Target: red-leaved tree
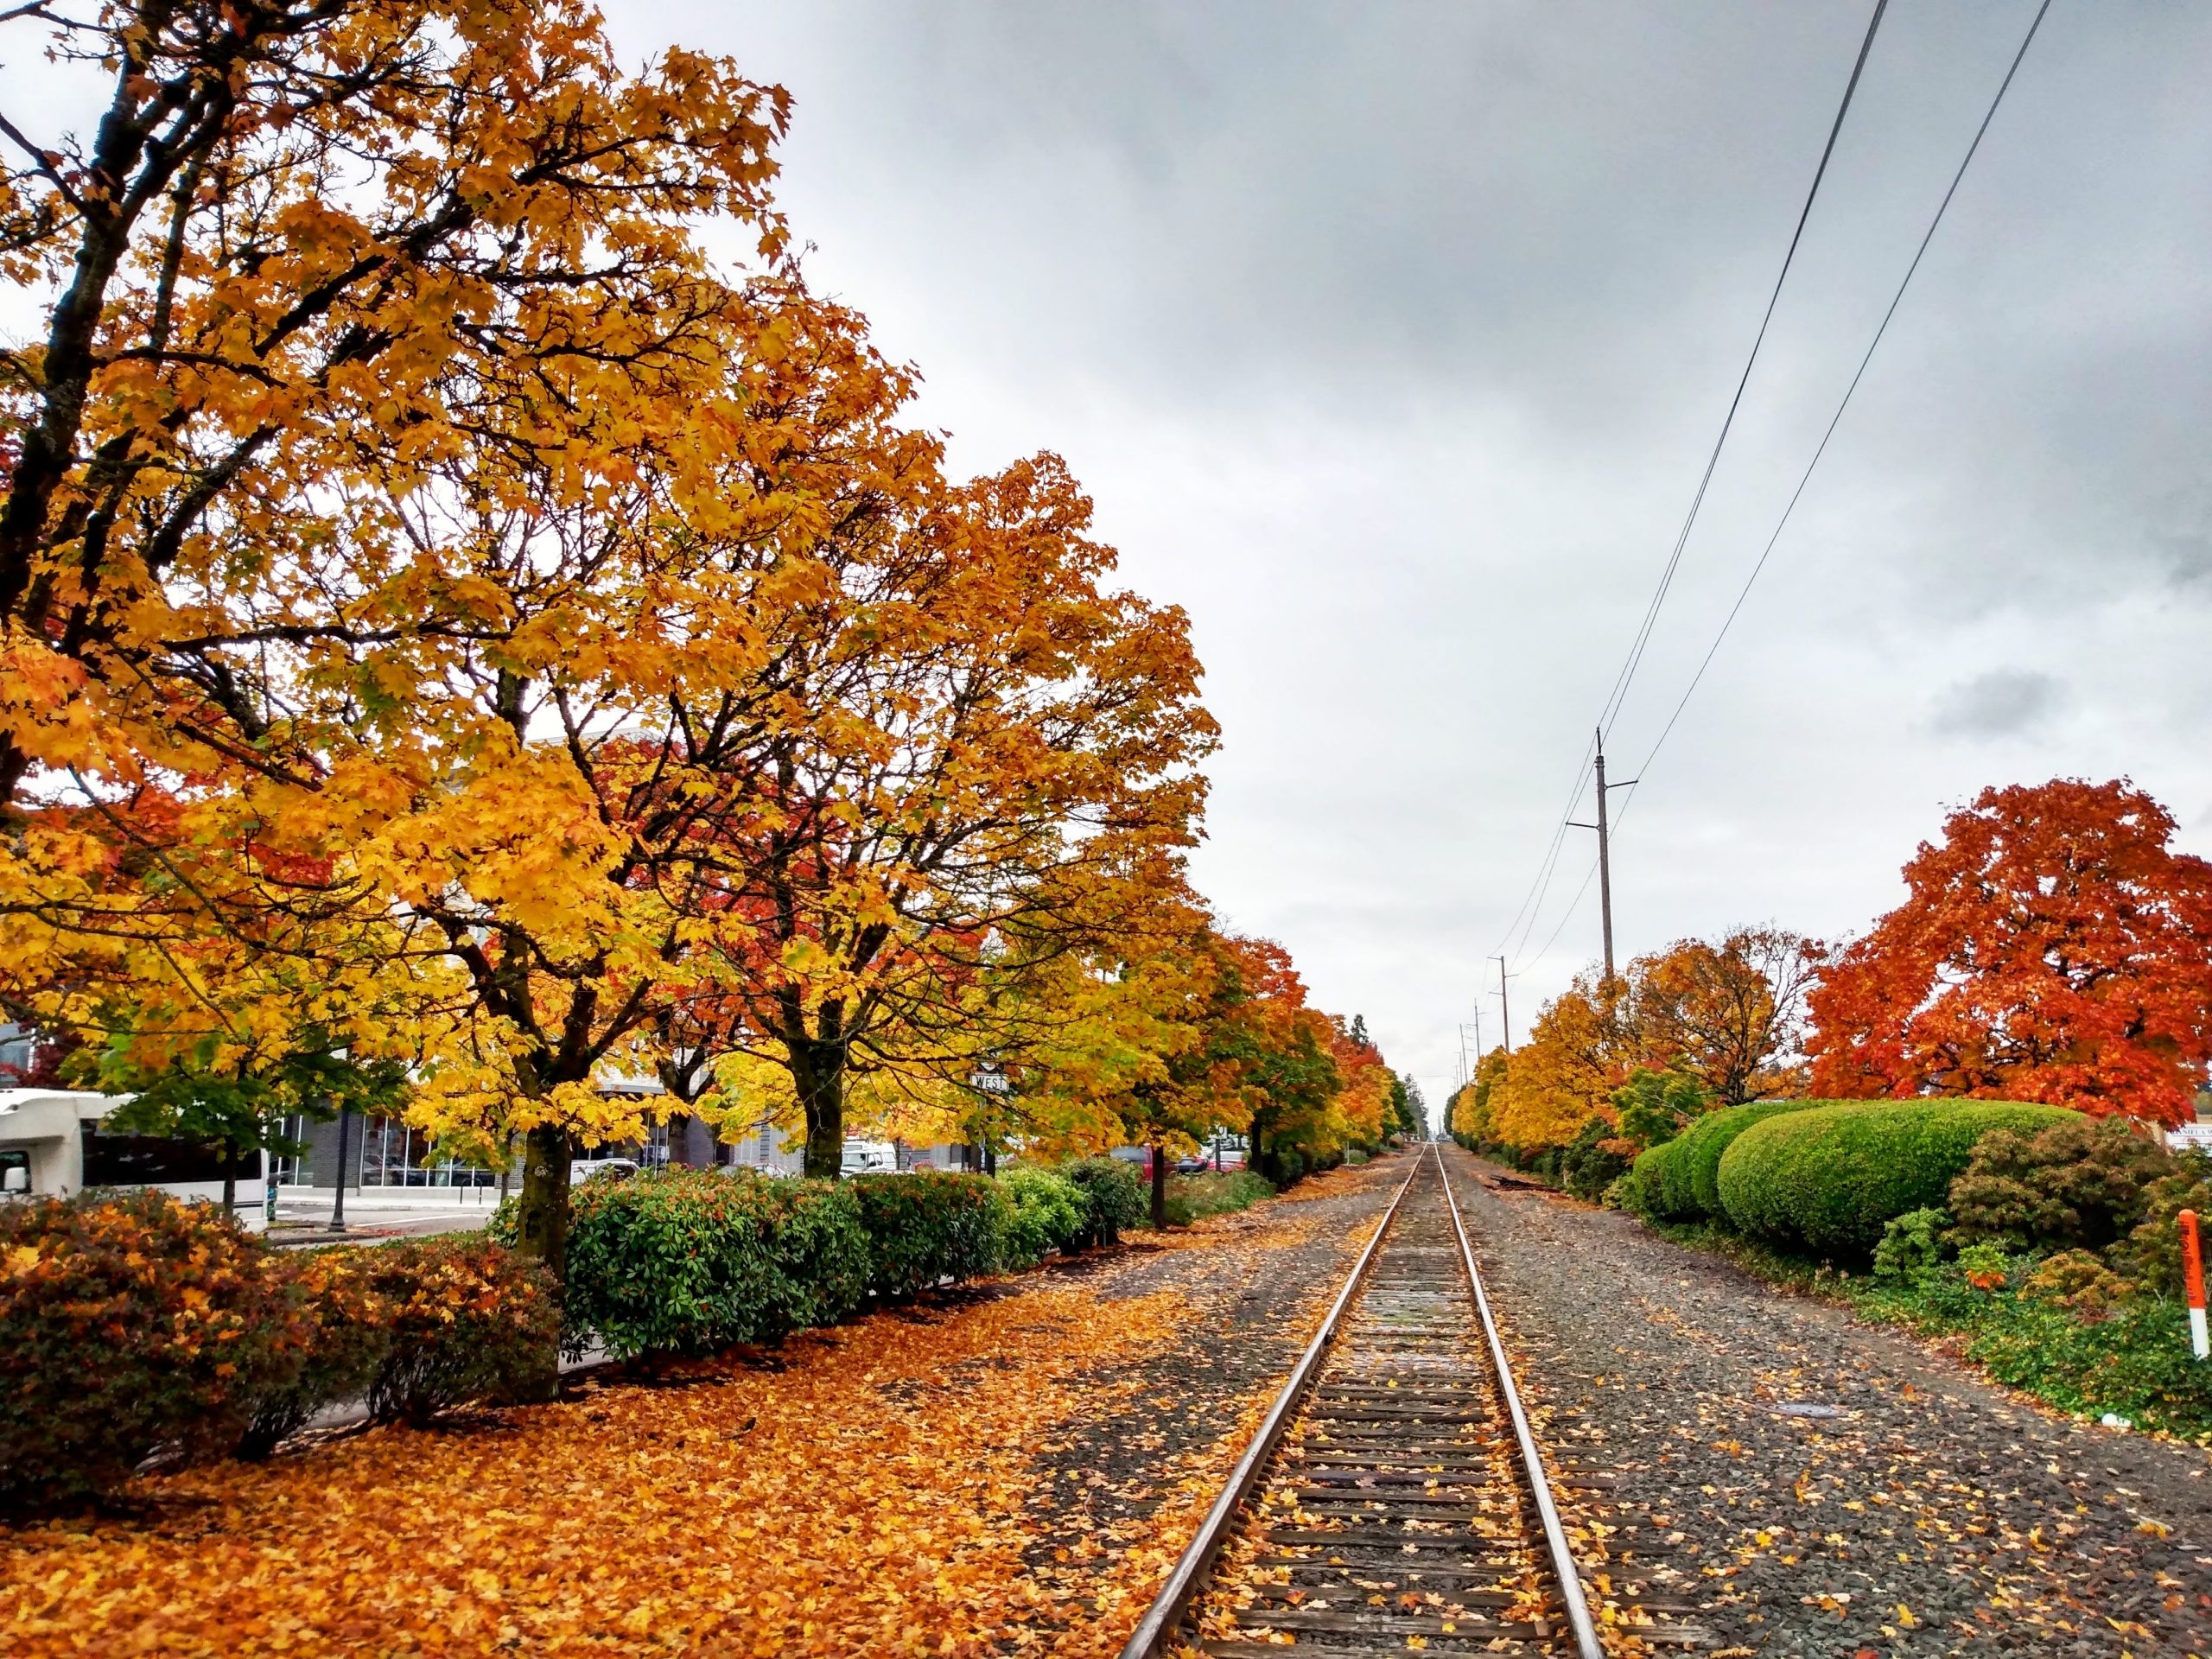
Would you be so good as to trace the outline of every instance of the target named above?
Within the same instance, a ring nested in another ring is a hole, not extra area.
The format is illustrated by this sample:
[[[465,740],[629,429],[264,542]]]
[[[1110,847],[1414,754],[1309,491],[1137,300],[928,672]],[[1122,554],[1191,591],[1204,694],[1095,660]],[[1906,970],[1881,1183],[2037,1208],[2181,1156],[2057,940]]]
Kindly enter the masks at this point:
[[[2041,785],[1993,788],[1946,821],[1940,844],[1923,844],[1904,870],[1910,897],[1825,967],[1809,999],[1814,1093],[1842,1097],[1952,1096],[2041,1101],[2173,1125],[2186,1120],[2212,1054],[2212,862],[2171,849],[2172,816],[2125,779],[2100,785],[2060,779]]]

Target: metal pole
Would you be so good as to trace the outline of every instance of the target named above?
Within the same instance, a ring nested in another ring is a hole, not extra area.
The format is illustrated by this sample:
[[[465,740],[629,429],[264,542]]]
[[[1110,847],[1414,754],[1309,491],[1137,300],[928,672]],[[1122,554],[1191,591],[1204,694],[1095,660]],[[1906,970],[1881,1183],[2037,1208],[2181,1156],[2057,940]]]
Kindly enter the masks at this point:
[[[1595,761],[1597,823],[1605,976],[1609,987],[1616,976],[1610,879],[1609,837],[1605,767],[1601,728],[1599,732]]]
[[[327,1230],[334,1232],[343,1232],[346,1229],[343,1199],[346,1183],[351,1112],[342,1106],[339,1116],[339,1139],[335,1163],[335,1193],[333,1213]]]

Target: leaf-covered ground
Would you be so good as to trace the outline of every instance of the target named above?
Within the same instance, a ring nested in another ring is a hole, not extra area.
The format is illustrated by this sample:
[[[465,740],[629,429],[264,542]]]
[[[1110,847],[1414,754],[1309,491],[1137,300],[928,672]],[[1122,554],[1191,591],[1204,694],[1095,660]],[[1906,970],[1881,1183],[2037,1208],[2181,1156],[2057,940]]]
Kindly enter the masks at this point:
[[[1688,1605],[1680,1619],[1718,1631],[1723,1654],[1908,1659],[1907,1656],[2212,1656],[2212,1459],[2203,1448],[2083,1425],[1984,1383],[1944,1354],[1827,1304],[1774,1289],[1722,1262],[1651,1235],[1632,1219],[1532,1191],[1490,1188],[1472,1159],[1450,1152],[1471,1232],[1544,1436],[1563,1465],[1603,1484],[1568,1494],[1569,1522],[1596,1600],[1619,1606],[1645,1597]],[[1617,1651],[1644,1650],[1616,1631]]]
[[[218,1465],[138,1483],[136,1513],[0,1533],[0,1649],[16,1659],[52,1655],[267,1655],[1114,1653],[1172,1562],[1389,1189],[1390,1166],[1340,1173],[1259,1210],[1217,1220],[1178,1238],[795,1339],[774,1355],[690,1367],[653,1383],[614,1380],[562,1401],[435,1432],[381,1428],[257,1466]]]

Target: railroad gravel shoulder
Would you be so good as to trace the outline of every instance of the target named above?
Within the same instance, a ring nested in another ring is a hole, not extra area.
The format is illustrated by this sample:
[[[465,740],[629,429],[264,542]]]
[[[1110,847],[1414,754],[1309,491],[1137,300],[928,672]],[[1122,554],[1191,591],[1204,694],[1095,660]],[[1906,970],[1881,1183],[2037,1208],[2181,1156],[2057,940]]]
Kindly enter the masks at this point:
[[[1250,1211],[1216,1218],[1168,1246],[1138,1247],[1109,1260],[1087,1279],[1109,1319],[1116,1303],[1171,1290],[1189,1309],[1179,1338],[1129,1363],[1093,1374],[1095,1410],[1065,1423],[1036,1452],[1027,1516],[1039,1539],[1027,1554],[1028,1570],[1046,1590],[1054,1614],[1032,1629],[1055,1653],[1117,1652],[1196,1529],[1407,1171],[1405,1154],[1319,1177]]]
[[[1656,1236],[1630,1217],[1492,1183],[1505,1173],[1448,1147],[1454,1186],[1541,1436],[1562,1468],[1561,1498],[1595,1603],[1642,1595],[1694,1602],[1726,1653],[1868,1658],[1869,1655],[2212,1656],[2212,1457],[2204,1449],[2076,1422],[1986,1382],[1929,1344],[1859,1321],[1846,1309],[1774,1289],[1726,1263]],[[1624,1653],[1642,1649],[1616,1631],[1609,1638]]]

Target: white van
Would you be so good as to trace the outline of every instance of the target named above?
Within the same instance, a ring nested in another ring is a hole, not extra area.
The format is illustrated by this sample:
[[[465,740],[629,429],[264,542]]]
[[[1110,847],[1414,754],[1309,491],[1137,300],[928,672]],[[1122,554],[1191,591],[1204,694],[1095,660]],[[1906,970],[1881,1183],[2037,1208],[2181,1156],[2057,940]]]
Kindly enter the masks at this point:
[[[859,1139],[848,1139],[844,1141],[841,1163],[841,1176],[847,1178],[864,1174],[897,1173],[898,1162],[895,1146],[891,1141],[875,1141]]]

